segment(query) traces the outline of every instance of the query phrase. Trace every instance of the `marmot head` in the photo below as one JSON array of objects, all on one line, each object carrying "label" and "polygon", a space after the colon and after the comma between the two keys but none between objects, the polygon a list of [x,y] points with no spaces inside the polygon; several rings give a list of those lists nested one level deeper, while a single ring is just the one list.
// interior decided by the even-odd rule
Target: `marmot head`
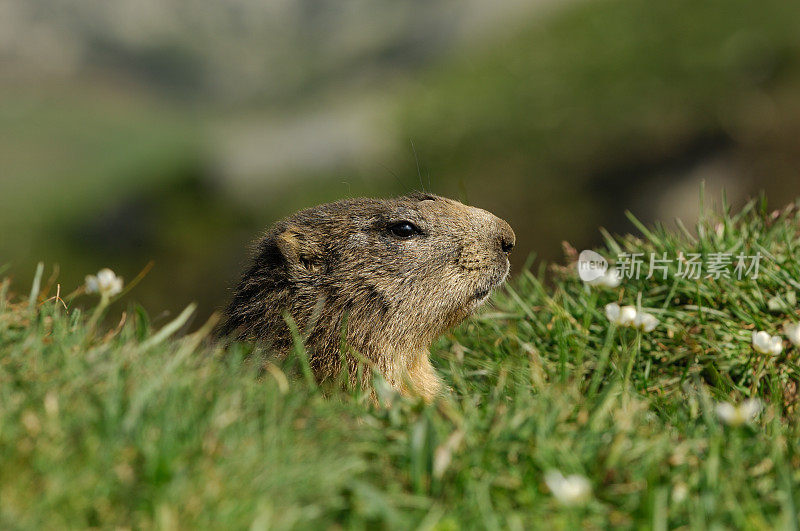
[{"label": "marmot head", "polygon": [[449,199],[429,194],[416,193],[392,199],[347,199],[303,210],[275,224],[257,245],[253,264],[243,277],[228,311],[227,333],[236,331],[238,337],[268,340],[284,348],[288,340],[282,314],[288,311],[310,342],[333,343],[338,349],[344,322],[347,328],[346,338],[358,349],[393,352],[403,348],[425,348],[439,335],[462,320],[487,299],[492,290],[502,284],[509,271],[508,255],[515,245],[515,235],[509,224],[489,212]]}]

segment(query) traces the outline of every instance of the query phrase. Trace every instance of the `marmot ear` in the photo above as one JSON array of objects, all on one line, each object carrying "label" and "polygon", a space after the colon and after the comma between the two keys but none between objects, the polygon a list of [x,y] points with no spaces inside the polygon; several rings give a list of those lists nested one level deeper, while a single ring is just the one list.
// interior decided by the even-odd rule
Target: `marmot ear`
[{"label": "marmot ear", "polygon": [[324,256],[322,250],[318,244],[307,236],[299,227],[294,226],[290,226],[276,236],[276,240],[277,246],[289,265],[301,267],[311,272],[315,273],[321,271],[324,265]]}]

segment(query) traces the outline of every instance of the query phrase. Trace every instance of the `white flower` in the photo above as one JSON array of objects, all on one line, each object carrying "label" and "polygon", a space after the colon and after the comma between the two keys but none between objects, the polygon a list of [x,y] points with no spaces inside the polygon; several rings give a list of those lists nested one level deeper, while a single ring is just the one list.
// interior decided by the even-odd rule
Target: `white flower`
[{"label": "white flower", "polygon": [[659,323],[658,319],[651,314],[641,311],[637,311],[636,307],[630,305],[621,307],[616,303],[610,303],[605,306],[605,312],[607,317],[610,321],[618,326],[633,327],[646,332],[650,332],[654,330]]},{"label": "white flower", "polygon": [[800,346],[800,323],[793,323],[789,324],[784,324],[783,329],[784,333],[789,340],[796,346]]},{"label": "white flower", "polygon": [[121,292],[123,287],[123,279],[116,276],[112,270],[108,268],[104,268],[95,275],[87,275],[85,279],[86,293],[98,293],[104,297],[111,297]]},{"label": "white flower", "polygon": [[729,402],[718,403],[716,407],[716,412],[721,421],[730,426],[740,426],[745,423],[752,423],[762,408],[762,402],[758,399],[748,399],[738,406],[735,406]]},{"label": "white flower", "polygon": [[615,268],[610,268],[602,275],[592,280],[586,281],[585,283],[590,286],[594,286],[606,288],[615,288],[619,286],[621,282],[621,278]]},{"label": "white flower", "polygon": [[753,332],[752,337],[752,343],[755,350],[760,353],[775,356],[781,353],[783,349],[783,343],[780,336],[772,336],[764,331],[759,331],[757,332]]},{"label": "white flower", "polygon": [[564,505],[575,505],[584,503],[589,500],[591,493],[591,485],[589,481],[586,477],[576,474],[565,477],[560,471],[551,470],[546,473],[544,478],[545,482],[555,498]]},{"label": "white flower", "polygon": [[636,316],[633,323],[633,326],[645,332],[650,332],[655,329],[659,322],[657,318],[651,314],[644,312],[637,312]]},{"label": "white flower", "polygon": [[636,308],[633,306],[625,306],[621,307],[616,303],[610,303],[605,306],[605,311],[606,315],[611,322],[619,326],[631,326],[634,322],[637,315]]}]

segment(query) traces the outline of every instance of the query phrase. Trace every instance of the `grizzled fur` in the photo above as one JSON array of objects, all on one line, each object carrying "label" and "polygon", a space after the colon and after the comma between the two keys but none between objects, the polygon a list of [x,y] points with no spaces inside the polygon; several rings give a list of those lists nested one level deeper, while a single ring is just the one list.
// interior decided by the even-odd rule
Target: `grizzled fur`
[{"label": "grizzled fur", "polygon": [[[257,244],[254,257],[238,285],[220,332],[235,339],[261,341],[284,354],[292,348],[292,337],[283,314],[291,315],[306,342],[310,365],[319,380],[334,377],[343,369],[348,370],[352,383],[368,388],[370,371],[364,371],[361,382],[356,382],[358,359],[348,350],[353,349],[373,364],[392,386],[405,393],[416,393],[431,401],[441,389],[441,383],[430,362],[428,348],[433,340],[468,316],[506,279],[509,269],[508,254],[514,246],[515,234],[509,225],[489,212],[434,195],[417,193],[393,199],[347,199],[303,210],[275,224]],[[410,222],[416,230],[411,236],[395,233],[402,222]],[[341,350],[344,337],[349,349]]]}]

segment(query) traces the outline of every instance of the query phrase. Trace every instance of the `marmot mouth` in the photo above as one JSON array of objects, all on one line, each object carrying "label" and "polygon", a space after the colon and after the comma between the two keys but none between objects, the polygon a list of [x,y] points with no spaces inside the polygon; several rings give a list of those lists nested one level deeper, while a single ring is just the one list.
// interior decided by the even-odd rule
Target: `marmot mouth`
[{"label": "marmot mouth", "polygon": [[472,296],[472,300],[482,302],[486,300],[494,289],[502,285],[505,281],[508,274],[509,269],[507,263],[505,269],[501,275],[496,275],[492,280],[489,286],[484,288],[479,289],[474,292]]}]

